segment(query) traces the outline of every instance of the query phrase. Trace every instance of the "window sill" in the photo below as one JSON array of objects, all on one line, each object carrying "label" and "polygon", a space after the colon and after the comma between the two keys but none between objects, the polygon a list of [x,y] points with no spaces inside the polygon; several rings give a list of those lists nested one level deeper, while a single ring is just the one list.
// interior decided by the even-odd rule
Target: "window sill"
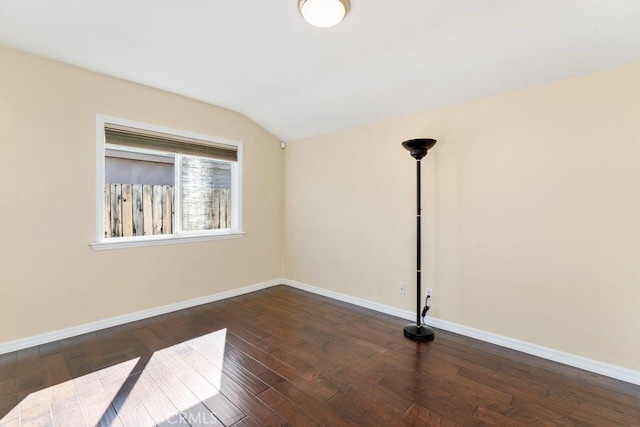
[{"label": "window sill", "polygon": [[116,238],[112,241],[106,241],[90,243],[91,248],[95,251],[99,251],[119,249],[177,244],[217,240],[238,239],[244,236],[245,232],[229,232],[225,233],[202,235],[186,235],[156,236],[145,238]]}]

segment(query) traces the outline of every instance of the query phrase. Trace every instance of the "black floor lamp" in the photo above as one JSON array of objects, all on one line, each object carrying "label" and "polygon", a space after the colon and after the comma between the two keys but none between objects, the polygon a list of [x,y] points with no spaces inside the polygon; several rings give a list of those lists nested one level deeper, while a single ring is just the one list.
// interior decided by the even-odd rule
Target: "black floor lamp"
[{"label": "black floor lamp", "polygon": [[422,324],[421,318],[425,317],[428,307],[426,304],[421,316],[421,159],[427,155],[428,150],[432,148],[437,142],[435,139],[424,139],[415,139],[404,141],[401,145],[410,152],[411,156],[416,159],[417,171],[417,272],[416,270],[417,278],[417,303],[416,324],[409,324],[404,327],[404,333],[405,337],[416,340],[434,340],[434,330]]}]

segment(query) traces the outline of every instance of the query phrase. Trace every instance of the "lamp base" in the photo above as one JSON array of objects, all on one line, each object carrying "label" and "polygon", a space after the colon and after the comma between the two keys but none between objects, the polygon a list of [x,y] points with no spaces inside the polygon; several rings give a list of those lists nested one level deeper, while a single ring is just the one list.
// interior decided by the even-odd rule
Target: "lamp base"
[{"label": "lamp base", "polygon": [[411,339],[416,340],[434,340],[434,331],[430,327],[423,325],[419,327],[415,324],[409,324],[404,327],[404,336]]}]

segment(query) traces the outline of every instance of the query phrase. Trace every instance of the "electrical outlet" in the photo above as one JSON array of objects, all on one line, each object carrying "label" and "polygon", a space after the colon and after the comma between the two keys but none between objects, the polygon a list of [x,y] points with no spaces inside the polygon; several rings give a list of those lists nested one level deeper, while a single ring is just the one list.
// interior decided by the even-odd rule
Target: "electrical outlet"
[{"label": "electrical outlet", "polygon": [[426,291],[426,297],[428,297],[432,302],[433,300],[433,290],[431,288],[427,288]]},{"label": "electrical outlet", "polygon": [[400,282],[398,290],[399,290],[399,294],[404,295],[406,294],[406,289],[405,284],[404,282]]}]

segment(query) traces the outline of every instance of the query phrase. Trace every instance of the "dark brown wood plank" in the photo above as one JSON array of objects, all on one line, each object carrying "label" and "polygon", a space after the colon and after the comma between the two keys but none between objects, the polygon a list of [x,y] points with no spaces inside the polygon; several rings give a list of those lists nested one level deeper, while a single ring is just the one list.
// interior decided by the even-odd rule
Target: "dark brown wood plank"
[{"label": "dark brown wood plank", "polygon": [[[640,399],[640,389],[636,385],[627,383],[611,378],[591,372],[580,370],[578,377],[579,380],[586,383],[599,386],[599,387],[613,391],[617,393],[622,393],[635,398]],[[547,366],[543,366],[544,369]]]},{"label": "dark brown wood plank", "polygon": [[17,377],[17,373],[18,361],[17,352],[11,352],[13,353],[0,354],[0,381],[8,379]]},{"label": "dark brown wood plank", "polygon": [[435,341],[419,343],[405,339],[401,331],[406,320],[283,286],[276,287],[11,353],[0,356],[0,424],[7,425],[222,425],[242,427],[310,425],[418,425],[422,426],[485,425],[640,425],[640,387],[444,331],[436,331]]},{"label": "dark brown wood plank", "polygon": [[189,389],[211,412],[211,413],[225,425],[231,425],[245,417],[245,413],[229,400],[225,395],[221,393],[218,387],[221,387],[221,382],[216,386],[210,382],[206,378],[208,377],[202,376],[201,372],[191,371],[180,376],[179,378]]},{"label": "dark brown wood plank", "polygon": [[107,405],[100,403],[87,406],[83,406],[83,410],[87,424],[88,426],[107,427],[122,427],[122,422],[111,405],[107,401]]},{"label": "dark brown wood plank", "polygon": [[133,387],[140,374],[135,374],[126,378],[125,376],[116,374],[111,374],[101,379],[103,387],[111,404],[119,416],[123,413],[139,409],[143,406],[133,391]]},{"label": "dark brown wood plank", "polygon": [[179,421],[181,417],[180,412],[167,397],[164,393],[145,371],[140,374],[133,388],[134,393],[156,424],[161,424],[168,421],[171,422],[175,420]]},{"label": "dark brown wood plank", "polygon": [[18,367],[17,365],[18,384],[20,392],[30,390],[43,385],[44,378],[40,354],[37,347],[18,351],[17,354]]},{"label": "dark brown wood plank", "polygon": [[507,416],[491,410],[483,406],[479,406],[475,411],[474,416],[480,420],[488,424],[497,425],[521,426],[532,425],[517,421]]},{"label": "dark brown wood plank", "polygon": [[[201,403],[198,403],[179,412],[184,421],[183,425],[187,424],[193,426],[202,426],[221,425],[220,421],[215,416],[206,406]],[[173,417],[163,424],[166,425],[180,425],[179,421],[177,417]]]},{"label": "dark brown wood plank", "polygon": [[337,414],[328,407],[317,400],[313,397],[272,371],[270,371],[260,376],[264,381],[294,404],[313,414],[318,419],[322,420],[323,423],[330,426],[337,426],[356,425],[341,414]]},{"label": "dark brown wood plank", "polygon": [[70,360],[79,357],[84,356],[84,350],[82,346],[78,337],[69,337],[71,338],[64,339],[59,342],[60,349],[64,356],[65,360]]},{"label": "dark brown wood plank", "polygon": [[17,396],[19,388],[18,387],[18,381],[17,377],[13,377],[0,382],[0,401],[9,396]]},{"label": "dark brown wood plank", "polygon": [[324,423],[314,416],[314,414],[308,412],[303,408],[300,407],[289,400],[284,396],[272,388],[269,388],[257,396],[262,401],[272,408],[274,408],[286,421],[292,425],[309,426],[324,426]]},{"label": "dark brown wood plank", "polygon": [[16,394],[11,394],[11,395],[0,398],[0,420],[5,421],[9,424],[13,425],[16,424],[19,426],[20,420],[20,411],[19,404],[20,400]]},{"label": "dark brown wood plank", "polygon": [[124,426],[154,426],[155,424],[152,418],[144,408],[141,406],[118,415]]},{"label": "dark brown wood plank", "polygon": [[240,385],[231,380],[227,377],[223,376],[220,389],[222,393],[248,416],[262,426],[280,426],[285,424],[281,414],[267,405]]},{"label": "dark brown wood plank", "polygon": [[54,354],[41,358],[42,362],[42,366],[44,373],[44,381],[47,386],[54,386],[58,384],[70,381],[72,377],[68,369],[63,356],[62,353],[54,353]]},{"label": "dark brown wood plank", "polygon": [[288,365],[264,352],[260,349],[229,333],[228,340],[228,344],[239,349],[260,362],[268,366],[275,372],[302,388],[308,390],[316,395],[321,399],[326,400],[332,397],[335,393],[336,389],[333,385],[329,384],[325,381],[316,381],[312,378],[305,377],[302,372],[297,371]]},{"label": "dark brown wood plank", "polygon": [[406,414],[412,417],[421,422],[426,426],[441,426],[445,425],[441,416],[434,412],[420,405],[414,403],[407,409]]},{"label": "dark brown wood plank", "polygon": [[38,346],[40,355],[42,357],[44,357],[52,355],[56,353],[60,353],[61,351],[60,342],[58,341],[48,343]]},{"label": "dark brown wood plank", "polygon": [[375,401],[382,402],[401,412],[406,412],[413,404],[412,400],[400,396],[379,385],[375,379],[367,379],[365,375],[360,374],[356,370],[348,368],[340,368],[329,374],[336,381],[343,384],[348,385],[361,391],[368,395],[371,400]]},{"label": "dark brown wood plank", "polygon": [[78,396],[79,401],[84,411],[86,412],[88,408],[92,408],[92,412],[96,412],[95,405],[102,405],[103,414],[111,404],[111,401],[108,399],[97,374],[93,373],[88,375],[76,378],[72,380],[74,386]]},{"label": "dark brown wood plank", "polygon": [[79,426],[84,425],[85,421],[82,409],[78,398],[74,393],[72,396],[54,401],[51,404],[51,411],[53,418],[54,424],[60,426]]},{"label": "dark brown wood plank", "polygon": [[51,412],[51,408],[48,402],[42,401],[34,405],[29,405],[29,407],[24,408],[20,407],[20,421],[22,426],[54,426],[54,424]]},{"label": "dark brown wood plank", "polygon": [[327,405],[355,424],[372,426],[402,424],[403,425],[422,425],[419,421],[381,402],[372,400],[364,393],[350,386],[344,386],[339,390],[337,394],[328,401]]},{"label": "dark brown wood plank", "polygon": [[260,425],[248,417],[246,417],[234,424],[233,425],[232,427],[260,427]]}]

